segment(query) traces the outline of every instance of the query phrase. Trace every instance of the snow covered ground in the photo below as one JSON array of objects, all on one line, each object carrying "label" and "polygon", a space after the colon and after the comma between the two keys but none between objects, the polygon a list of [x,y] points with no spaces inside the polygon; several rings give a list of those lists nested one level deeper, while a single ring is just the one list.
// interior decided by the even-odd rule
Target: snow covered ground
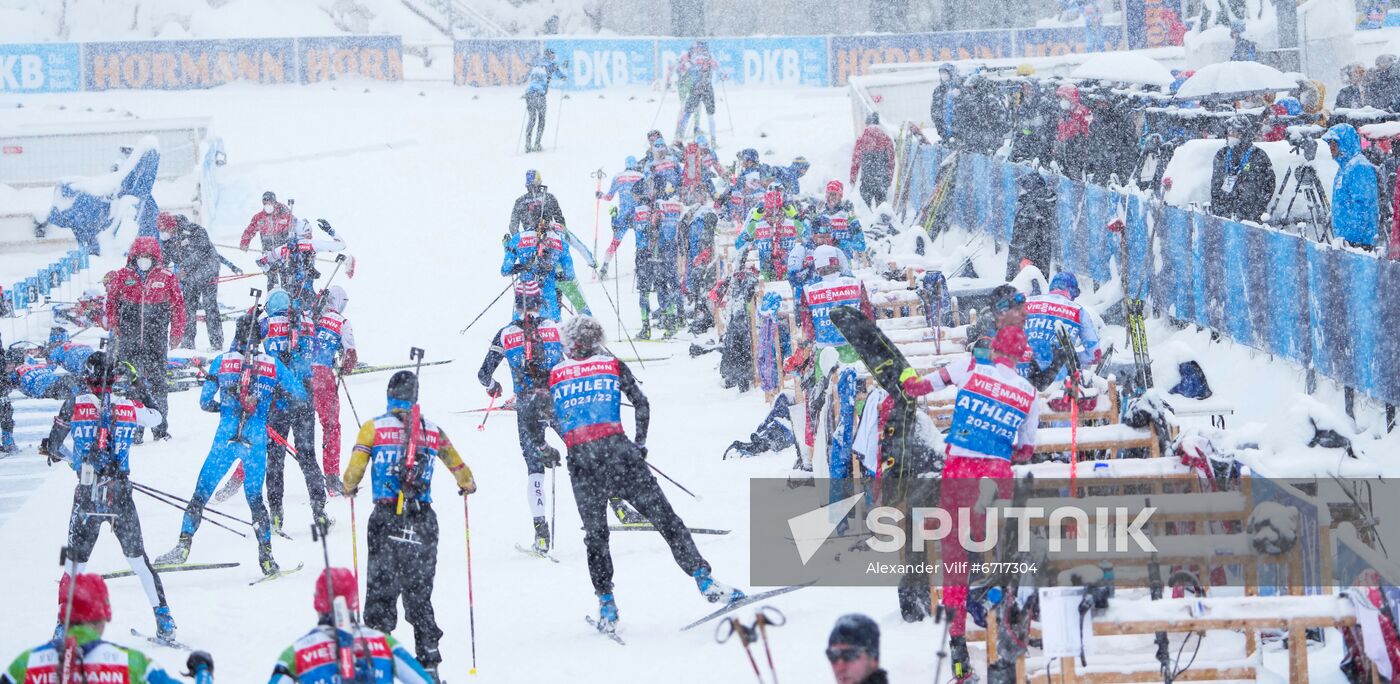
[{"label": "snow covered ground", "polygon": [[[677,682],[745,681],[753,675],[738,645],[716,645],[711,627],[681,633],[678,627],[711,611],[656,535],[635,532],[612,535],[618,600],[628,645],[621,648],[592,633],[580,617],[596,612],[567,473],[558,482],[557,564],[524,556],[512,548],[530,536],[524,474],[511,414],[495,414],[481,427],[482,413],[454,413],[488,403],[474,375],[494,330],[508,320],[508,303],[500,303],[464,336],[457,332],[501,290],[499,242],[527,168],[536,168],[559,199],[573,230],[591,243],[595,215],[602,217],[601,245],[607,244],[606,207],[595,214],[593,171],[618,172],[624,157],[641,151],[647,128],[673,129],[676,103],[647,91],[578,95],[551,103],[551,121],[561,121],[558,150],[528,156],[517,154],[523,108],[517,89],[470,90],[441,85],[344,83],[309,87],[229,86],[209,91],[81,94],[24,98],[25,109],[5,111],[4,122],[81,106],[151,117],[212,116],[229,154],[221,203],[209,228],[217,242],[234,242],[266,189],[297,199],[298,214],[332,220],[359,262],[355,279],[345,280],[362,359],[375,363],[406,362],[408,346],[424,347],[429,360],[455,358],[452,364],[423,369],[425,413],[445,427],[477,475],[481,491],[470,499],[479,679],[494,682],[671,680]],[[714,355],[689,359],[685,342],[637,344],[643,357],[671,356],[634,369],[653,403],[651,462],[704,497],[698,501],[663,483],[680,515],[691,525],[732,529],[729,536],[699,536],[696,541],[720,580],[748,588],[748,478],[786,474],[791,454],[720,462],[725,445],[748,434],[766,412],[761,395],[720,389]],[[214,652],[221,681],[264,681],[278,652],[315,622],[310,597],[322,550],[310,540],[307,495],[294,467],[288,471],[287,530],[296,540],[273,542],[283,567],[305,561],[309,570],[255,588],[254,544],[207,524],[199,531],[191,561],[241,561],[237,569],[168,575],[165,586],[183,641]],[[73,481],[66,471],[39,468],[34,451],[43,426],[22,422],[21,439],[23,470],[0,471],[0,547],[10,550],[0,568],[5,623],[0,628],[0,655],[15,652],[48,637]],[[775,663],[784,681],[830,681],[822,652],[829,627],[843,612],[864,611],[881,622],[883,663],[895,681],[948,679],[932,672],[942,626],[901,622],[893,589],[808,588],[771,601],[788,615],[789,625],[771,631]],[[751,145],[776,164],[803,153],[814,164],[803,185],[811,190],[848,172],[851,110],[845,90],[733,90],[718,112],[722,160]],[[1200,356],[1215,389],[1240,411],[1231,423],[1277,440],[1301,381],[1295,371],[1237,347],[1210,343],[1205,333],[1183,332],[1173,336]],[[449,479],[439,472],[436,510],[442,527],[435,598],[448,681],[464,681],[470,660],[464,519]],[[132,460],[133,480],[186,496],[208,449],[216,418],[197,409],[194,393],[172,394],[172,441],[139,447]],[[128,628],[152,629],[144,596],[130,579],[113,580],[114,623],[109,634],[122,643]],[[139,502],[149,553],[161,553],[175,542],[181,511],[142,498]],[[362,419],[383,412],[384,374],[355,377],[348,383]],[[335,498],[329,508],[340,523],[330,537],[333,564],[351,564],[348,502]],[[52,258],[41,250],[0,254],[0,273],[23,272]],[[104,534],[90,567],[98,572],[124,568],[115,539]],[[601,286],[583,275],[584,293],[596,315],[613,318]],[[636,297],[623,281],[620,304],[624,326],[636,330]],[[1335,656],[1313,656],[1313,681],[1336,680]],[[245,304],[249,280],[223,286],[223,303]],[[344,405],[343,442],[348,447],[357,425]],[[363,563],[367,501],[360,501],[360,558]],[[236,498],[219,508],[243,517],[247,508]],[[1297,463],[1317,457],[1289,441]],[[1324,387],[1323,402],[1340,407],[1337,393]],[[161,652],[167,665],[183,663],[183,654]],[[1154,345],[1174,333],[1153,325]],[[108,257],[93,270],[100,275],[120,257]],[[253,257],[225,250],[244,268]],[[411,630],[402,621],[396,635],[411,642]],[[625,342],[614,342],[614,352],[632,357]],[[619,262],[630,263],[630,246],[623,247]],[[729,130],[727,104],[738,130]]]}]

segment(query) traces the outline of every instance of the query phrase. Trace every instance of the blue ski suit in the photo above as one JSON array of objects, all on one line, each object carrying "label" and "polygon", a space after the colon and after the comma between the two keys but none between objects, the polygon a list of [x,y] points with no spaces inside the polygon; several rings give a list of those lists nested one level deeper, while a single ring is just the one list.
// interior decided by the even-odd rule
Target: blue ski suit
[{"label": "blue ski suit", "polygon": [[564,242],[562,225],[541,235],[536,229],[527,227],[512,235],[507,236],[504,244],[505,252],[500,273],[505,276],[518,274],[521,282],[538,282],[542,299],[541,317],[559,321],[561,310],[560,295],[557,281],[571,281],[576,278],[571,253]]}]

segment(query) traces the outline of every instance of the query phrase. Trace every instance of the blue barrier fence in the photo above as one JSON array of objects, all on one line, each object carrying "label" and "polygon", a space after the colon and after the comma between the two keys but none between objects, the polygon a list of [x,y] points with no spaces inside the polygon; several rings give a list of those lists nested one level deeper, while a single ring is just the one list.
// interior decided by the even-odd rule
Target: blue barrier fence
[{"label": "blue barrier fence", "polygon": [[82,250],[75,250],[67,253],[59,259],[37,270],[35,275],[16,282],[2,294],[15,314],[43,303],[44,297],[82,271],[90,267],[90,256]]},{"label": "blue barrier fence", "polygon": [[[1129,293],[1146,295],[1156,313],[1207,327],[1237,342],[1282,357],[1382,402],[1400,405],[1400,334],[1400,297],[1400,263],[1311,241],[1275,229],[1232,221],[1048,174],[1044,176],[1056,190],[1060,258],[1064,268],[1103,283],[1114,275],[1111,264],[1121,261],[1119,238],[1104,227],[1122,211],[1127,222]],[[949,221],[1006,242],[1011,235],[1016,203],[1016,179],[1035,170],[982,156],[960,153],[948,211]],[[920,145],[914,152],[909,203],[921,208],[932,191],[938,166],[949,151],[936,145]]]}]

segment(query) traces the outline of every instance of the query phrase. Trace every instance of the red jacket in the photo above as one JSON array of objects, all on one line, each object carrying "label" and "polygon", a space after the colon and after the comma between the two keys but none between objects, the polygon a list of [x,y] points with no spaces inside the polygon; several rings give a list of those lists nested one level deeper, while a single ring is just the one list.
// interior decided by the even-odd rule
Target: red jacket
[{"label": "red jacket", "polygon": [[895,152],[893,142],[887,133],[878,125],[869,125],[863,131],[856,142],[852,157],[850,176],[850,183],[854,185],[863,160],[867,159],[867,155],[873,156],[877,159],[881,158],[885,160],[886,169],[893,169]]},{"label": "red jacket", "polygon": [[1057,141],[1065,141],[1076,137],[1087,136],[1089,132],[1089,126],[1092,115],[1089,109],[1080,102],[1079,91],[1072,85],[1063,85],[1056,89],[1056,94],[1060,99],[1067,100],[1072,104],[1071,109],[1063,115],[1057,125]]},{"label": "red jacket", "polygon": [[277,203],[275,212],[270,214],[260,211],[253,216],[242,234],[240,241],[240,248],[246,249],[250,244],[253,234],[257,233],[262,239],[264,249],[269,249],[280,245],[285,242],[291,230],[293,215],[285,205]]},{"label": "red jacket", "polygon": [[[165,267],[159,242],[153,236],[140,236],[135,239],[128,253],[127,266],[108,275],[105,308],[105,327],[109,330],[117,330],[120,336],[136,335],[142,338],[153,338],[155,331],[146,329],[149,325],[168,335],[172,343],[180,341],[185,325],[185,308],[182,292],[174,274]],[[152,258],[155,265],[143,275],[136,269],[136,260],[143,256]]]}]

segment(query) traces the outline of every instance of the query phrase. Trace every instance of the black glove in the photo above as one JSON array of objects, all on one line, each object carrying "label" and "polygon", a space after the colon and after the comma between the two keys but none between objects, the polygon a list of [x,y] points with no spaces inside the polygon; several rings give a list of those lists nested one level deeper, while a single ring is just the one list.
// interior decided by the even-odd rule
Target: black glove
[{"label": "black glove", "polygon": [[50,449],[50,443],[47,437],[41,440],[38,451],[40,455],[46,456],[48,465],[52,465],[64,461],[62,455],[55,452]]},{"label": "black glove", "polygon": [[553,447],[547,444],[541,446],[539,453],[540,459],[545,468],[553,468],[559,466],[561,462],[561,456],[559,451]]},{"label": "black glove", "polygon": [[487,390],[488,397],[494,398],[499,398],[502,393],[502,388],[499,382],[493,380],[492,384]]},{"label": "black glove", "polygon": [[648,455],[648,449],[644,443],[638,442],[636,446],[638,453],[645,461]]},{"label": "black glove", "polygon": [[335,234],[334,230],[331,225],[327,220],[323,219],[318,219],[317,224],[319,228],[328,234],[334,236]]},{"label": "black glove", "polygon": [[193,652],[188,656],[186,664],[187,671],[182,674],[187,677],[195,677],[202,671],[209,673],[212,677],[214,670],[214,665],[212,657],[208,652],[202,650],[198,650]]},{"label": "black glove", "polygon": [[234,265],[231,269],[233,273],[238,274],[240,275],[244,273],[243,270],[235,266]]},{"label": "black glove", "polygon": [[602,199],[603,195],[604,194],[600,191],[595,191],[595,199]]}]

